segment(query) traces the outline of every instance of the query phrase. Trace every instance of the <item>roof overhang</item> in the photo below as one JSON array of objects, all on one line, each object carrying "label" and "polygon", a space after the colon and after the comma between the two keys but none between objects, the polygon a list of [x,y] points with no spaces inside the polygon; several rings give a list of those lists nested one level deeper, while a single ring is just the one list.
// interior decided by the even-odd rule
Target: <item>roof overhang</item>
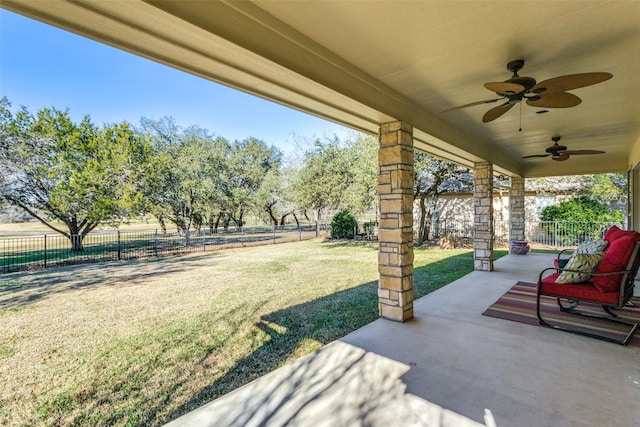
[{"label": "roof overhang", "polygon": [[[626,171],[640,160],[640,55],[635,54],[640,46],[640,2],[467,2],[423,2],[139,1],[77,1],[53,0],[43,2],[3,0],[2,7],[164,64],[370,134],[377,133],[380,123],[401,120],[413,125],[416,148],[470,167],[476,161],[491,161],[498,174],[536,176]],[[482,82],[506,80],[511,74],[504,69],[507,61],[522,57],[528,61],[520,75],[536,75],[538,81],[558,75],[592,71],[610,71],[615,77],[610,81],[574,91],[584,100],[580,106],[539,117],[525,105],[518,116],[515,108],[499,120],[484,124],[480,119],[486,107],[474,107],[441,115],[444,109],[495,95],[483,88]],[[600,149],[608,153],[598,156],[575,156],[565,162],[554,162],[549,159],[523,160],[522,156],[545,151],[553,134],[563,134],[563,143],[573,149]]]}]

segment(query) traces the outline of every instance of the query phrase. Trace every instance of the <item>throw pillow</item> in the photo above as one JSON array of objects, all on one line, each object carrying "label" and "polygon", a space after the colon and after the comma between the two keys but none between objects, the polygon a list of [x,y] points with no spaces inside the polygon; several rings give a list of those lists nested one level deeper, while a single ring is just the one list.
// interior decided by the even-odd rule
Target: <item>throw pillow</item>
[{"label": "throw pillow", "polygon": [[[558,277],[555,282],[559,284],[567,284],[584,282],[590,279],[592,275],[591,275],[597,267],[603,255],[602,253],[590,254],[575,253],[569,260],[565,267],[565,270]],[[573,271],[566,271],[567,270],[575,270]]]},{"label": "throw pillow", "polygon": [[576,248],[575,253],[588,253],[586,254],[594,253],[603,252],[609,244],[609,242],[603,239],[592,241],[584,241]]},{"label": "throw pillow", "polygon": [[[640,240],[640,234],[634,232],[635,235],[630,234],[619,238],[613,241],[608,248],[602,261],[595,271],[597,273],[607,273],[625,270],[631,256],[636,243]],[[609,292],[618,290],[620,286],[620,281],[623,275],[600,276],[594,276],[593,281],[595,287],[602,292]]]}]

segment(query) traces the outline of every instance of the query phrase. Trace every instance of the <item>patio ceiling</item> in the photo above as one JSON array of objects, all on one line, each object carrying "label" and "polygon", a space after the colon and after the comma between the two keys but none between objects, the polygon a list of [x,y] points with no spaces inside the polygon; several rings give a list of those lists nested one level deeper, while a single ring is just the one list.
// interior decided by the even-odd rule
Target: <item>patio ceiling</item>
[{"label": "patio ceiling", "polygon": [[[32,1],[2,0],[1,7],[194,74],[374,135],[382,121],[403,120],[413,125],[416,148],[470,166],[476,161],[491,160],[497,173],[537,176],[624,171],[640,162],[640,1],[505,2],[501,1],[298,1],[257,0],[252,2],[154,1]],[[571,91],[583,100],[579,106],[536,114],[539,109],[522,103],[491,123],[482,123],[483,113],[500,103],[480,105],[446,113],[439,112],[470,102],[496,98],[482,83],[508,80],[507,62],[518,58],[527,61],[519,75],[534,77],[537,81],[568,74],[605,71],[613,74],[612,80]],[[543,153],[555,134],[572,150],[603,150],[607,154],[571,157],[568,161],[556,162],[548,158],[522,160],[522,156]]]}]

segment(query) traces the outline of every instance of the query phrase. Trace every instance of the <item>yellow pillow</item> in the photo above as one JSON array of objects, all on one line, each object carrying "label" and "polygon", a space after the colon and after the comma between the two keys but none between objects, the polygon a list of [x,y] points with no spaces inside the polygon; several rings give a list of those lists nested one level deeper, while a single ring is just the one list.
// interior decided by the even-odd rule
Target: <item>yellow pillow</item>
[{"label": "yellow pillow", "polygon": [[[554,282],[561,284],[580,283],[588,280],[593,276],[589,274],[594,272],[602,258],[604,254],[600,252],[600,253],[589,254],[583,253],[576,253],[570,258],[563,270],[564,270]],[[576,270],[574,271],[565,271],[567,270]]]},{"label": "yellow pillow", "polygon": [[575,253],[584,253],[591,254],[601,252],[605,250],[609,243],[605,240],[601,239],[600,240],[590,241],[584,241],[576,248]]}]

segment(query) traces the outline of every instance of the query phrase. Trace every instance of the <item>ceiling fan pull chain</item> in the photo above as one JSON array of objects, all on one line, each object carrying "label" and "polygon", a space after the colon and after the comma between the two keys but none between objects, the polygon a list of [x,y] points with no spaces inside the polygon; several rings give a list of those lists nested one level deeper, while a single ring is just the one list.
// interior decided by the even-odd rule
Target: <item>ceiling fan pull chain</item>
[{"label": "ceiling fan pull chain", "polygon": [[523,131],[522,130],[522,102],[520,102],[520,121],[519,132]]}]

